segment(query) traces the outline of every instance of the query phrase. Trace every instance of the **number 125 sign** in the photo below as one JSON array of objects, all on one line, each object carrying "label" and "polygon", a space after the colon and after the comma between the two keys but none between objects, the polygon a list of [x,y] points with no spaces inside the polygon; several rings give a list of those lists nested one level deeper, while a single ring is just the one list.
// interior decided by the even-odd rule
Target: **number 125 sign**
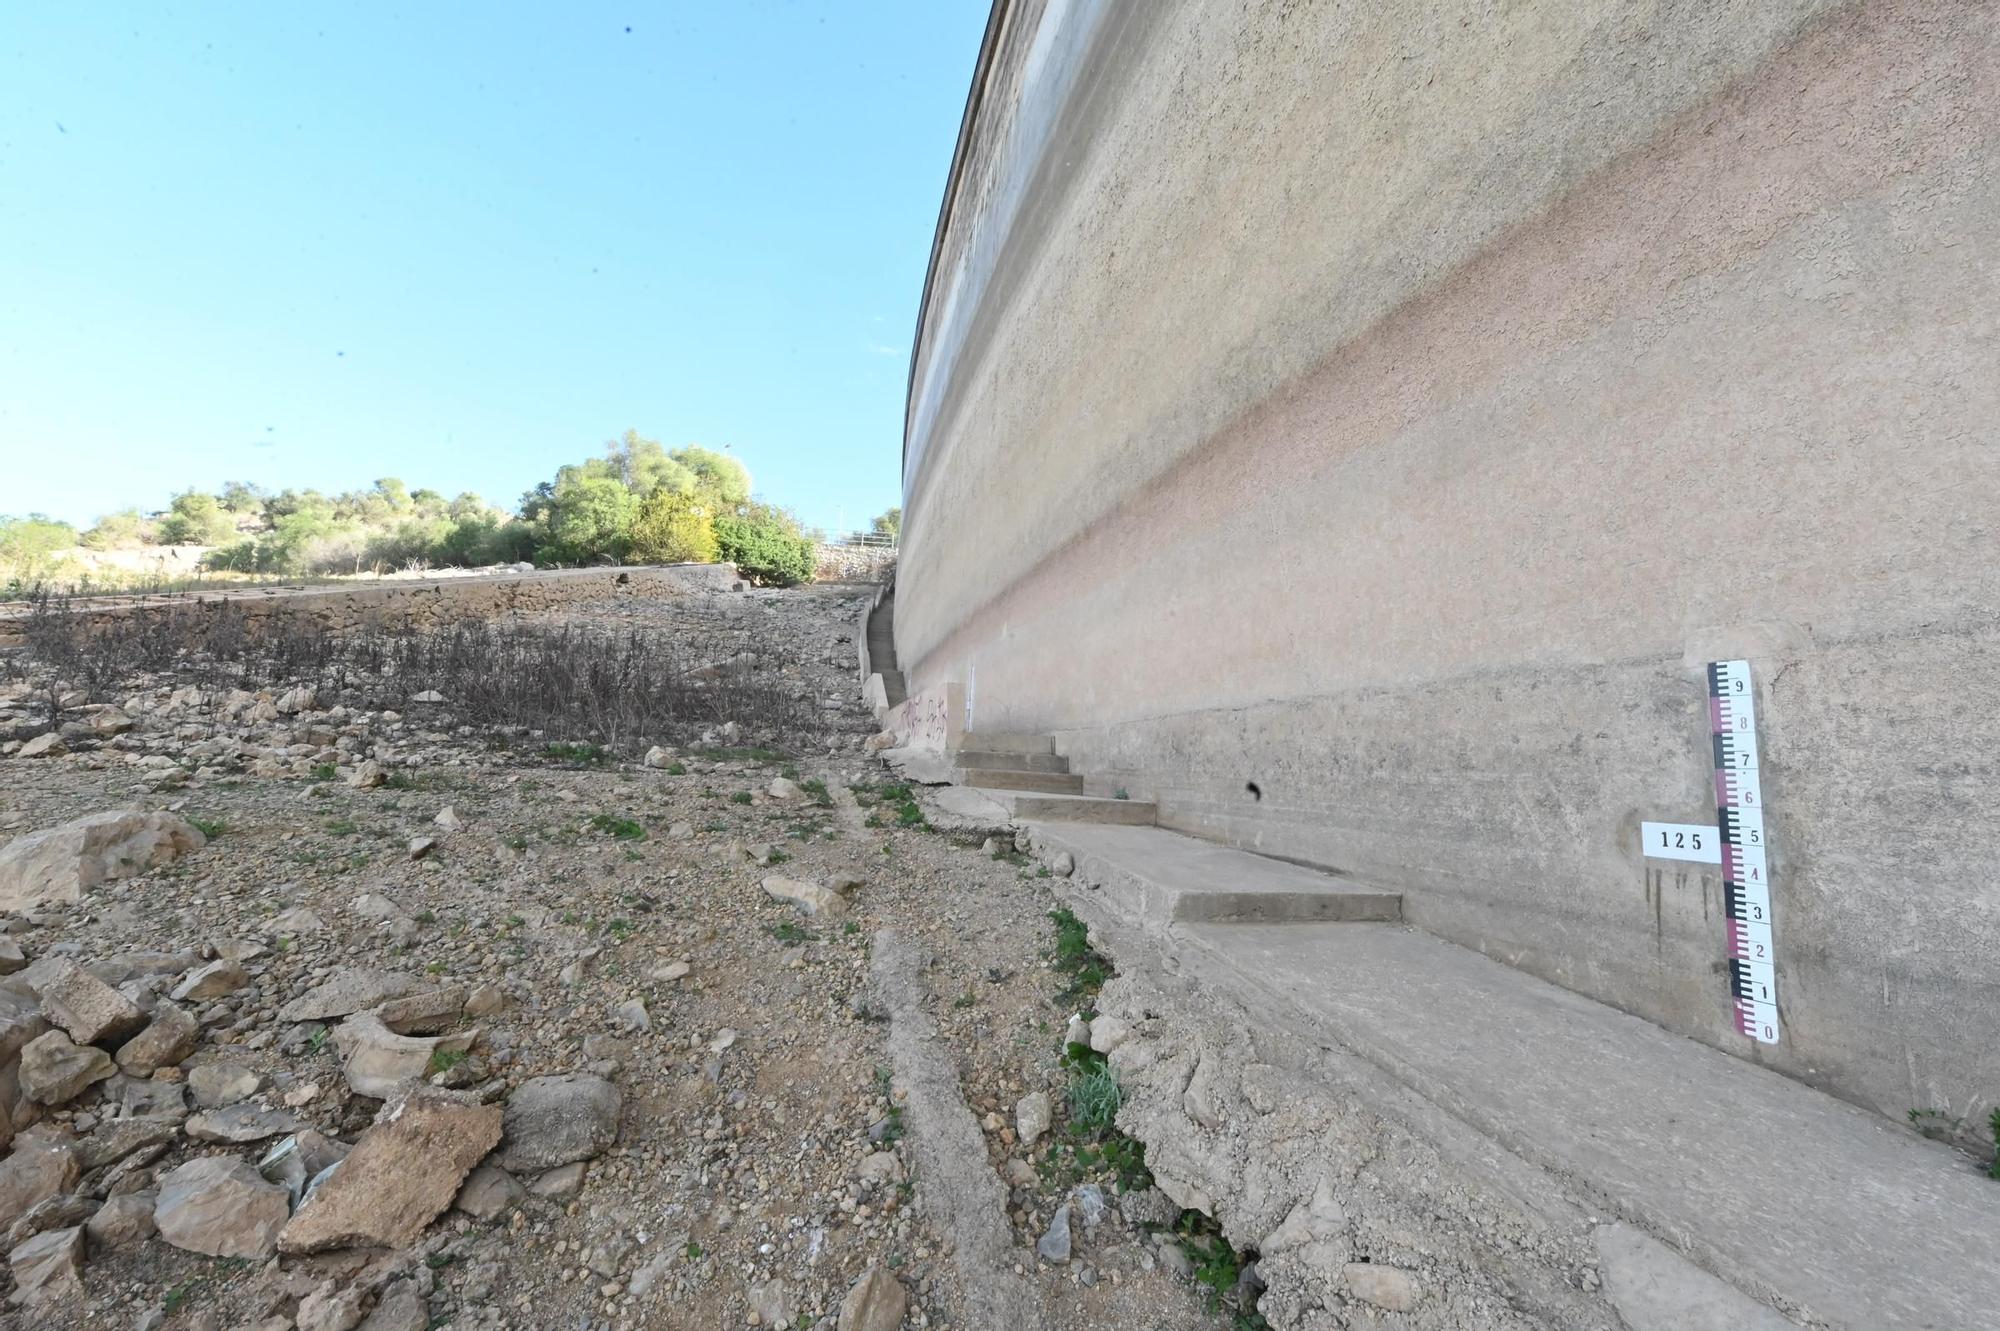
[{"label": "number 125 sign", "polygon": [[1643,854],[1649,858],[1670,859],[1720,865],[1722,843],[1718,828],[1713,825],[1666,823],[1646,821],[1641,824]]}]

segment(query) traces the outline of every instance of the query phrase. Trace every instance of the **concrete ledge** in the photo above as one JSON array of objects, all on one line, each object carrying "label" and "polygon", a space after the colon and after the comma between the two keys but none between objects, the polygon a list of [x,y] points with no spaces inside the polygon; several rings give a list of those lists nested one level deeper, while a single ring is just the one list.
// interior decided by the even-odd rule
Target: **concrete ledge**
[{"label": "concrete ledge", "polygon": [[1014,820],[1025,822],[1047,821],[1152,826],[1157,818],[1157,806],[1149,801],[1123,800],[1080,795],[1047,794],[981,787],[965,787],[976,790],[1005,807]]},{"label": "concrete ledge", "polygon": [[1035,826],[1035,844],[1045,855],[1068,850],[1076,864],[1075,875],[1100,889],[1108,905],[1129,920],[1159,927],[1178,923],[1391,922],[1401,919],[1401,895],[1354,884],[1302,867],[1194,839],[1156,827],[1045,823]]},{"label": "concrete ledge", "polygon": [[[1354,1057],[1383,1074],[1385,1090],[1370,1097],[1378,1111],[1399,1117],[1470,1170],[1539,1170],[1548,1198],[1595,1217],[1613,1216],[1665,1241],[1698,1267],[1759,1303],[1784,1308],[1795,1323],[1874,1331],[1939,1331],[1989,1325],[2000,1300],[2000,1189],[1965,1156],[1857,1107],[1435,938],[1392,925],[1253,925],[1175,922],[1149,901],[1134,907],[1116,875],[1070,895],[1071,904],[1107,929],[1120,965],[1142,964],[1126,950],[1143,947],[1208,1001],[1253,1018],[1265,1032]],[[1036,828],[1038,848],[1083,845],[1113,829]],[[1075,885],[1098,882],[1102,851],[1079,863]],[[1628,1326],[1707,1325],[1701,1322],[1628,1321]]]},{"label": "concrete ledge", "polygon": [[981,788],[1079,795],[1083,793],[1082,776],[1068,773],[965,766],[961,766],[954,771],[953,780],[960,784]]}]

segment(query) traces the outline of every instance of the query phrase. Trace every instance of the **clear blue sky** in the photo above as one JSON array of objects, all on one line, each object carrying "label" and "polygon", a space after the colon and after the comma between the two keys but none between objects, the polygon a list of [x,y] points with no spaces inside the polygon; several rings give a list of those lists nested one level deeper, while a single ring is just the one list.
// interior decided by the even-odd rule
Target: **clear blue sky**
[{"label": "clear blue sky", "polygon": [[985,0],[740,0],[672,4],[36,4],[0,0],[0,514],[40,511],[82,523],[123,506],[162,507],[171,491],[241,478],[274,487],[359,488],[381,475],[503,502],[630,426],[665,442],[728,446],[752,469],[760,493],[821,525],[857,525],[898,499],[898,461],[908,348],[933,228],[987,7]]}]

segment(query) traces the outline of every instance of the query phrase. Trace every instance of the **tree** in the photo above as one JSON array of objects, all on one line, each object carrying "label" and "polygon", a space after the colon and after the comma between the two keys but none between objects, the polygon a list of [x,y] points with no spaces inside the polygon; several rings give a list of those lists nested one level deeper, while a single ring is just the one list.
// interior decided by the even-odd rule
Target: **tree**
[{"label": "tree", "polygon": [[37,513],[21,517],[0,516],[0,571],[11,581],[27,585],[51,577],[61,571],[65,563],[65,552],[77,545],[77,534],[72,526]]},{"label": "tree", "polygon": [[385,477],[374,480],[373,487],[374,493],[380,496],[387,504],[391,512],[401,512],[410,507],[412,498],[404,482],[396,477]]},{"label": "tree", "polygon": [[751,478],[746,468],[734,457],[697,446],[689,445],[672,451],[668,456],[671,460],[691,473],[699,490],[710,498],[719,511],[730,511],[748,503],[751,495]]},{"label": "tree", "polygon": [[447,516],[449,505],[442,493],[434,489],[424,488],[412,492],[409,497],[411,507],[418,518],[429,520],[436,520]]},{"label": "tree", "polygon": [[262,509],[267,499],[261,488],[246,482],[230,481],[225,484],[218,498],[221,508],[233,515],[242,516],[258,512]]},{"label": "tree", "polygon": [[264,515],[267,525],[275,526],[280,519],[302,512],[319,514],[330,519],[334,516],[335,504],[319,491],[312,489],[298,491],[289,488],[264,500]]},{"label": "tree", "polygon": [[586,477],[556,488],[547,516],[553,561],[574,563],[605,557],[621,558],[629,551],[631,525],[640,501],[618,480],[605,477]]},{"label": "tree", "polygon": [[236,533],[233,520],[214,495],[190,490],[174,496],[170,512],[156,524],[159,542],[168,545],[220,545],[233,539]]},{"label": "tree", "polygon": [[586,475],[615,477],[638,495],[644,496],[663,486],[682,493],[692,493],[697,479],[691,470],[669,456],[659,442],[642,437],[635,430],[627,429],[620,439],[606,444],[604,459],[587,459],[581,469]]},{"label": "tree", "polygon": [[147,536],[145,520],[135,507],[102,516],[96,525],[84,533],[80,539],[81,544],[93,550],[133,548],[143,544]]},{"label": "tree", "polygon": [[719,551],[713,521],[702,499],[661,485],[641,502],[631,528],[631,558],[644,563],[713,563]]},{"label": "tree", "polygon": [[461,521],[487,515],[488,507],[477,493],[463,491],[451,501],[447,510],[450,517]]},{"label": "tree", "polygon": [[815,564],[815,543],[801,531],[797,520],[789,512],[766,504],[752,503],[744,505],[741,512],[718,516],[714,524],[721,559],[735,564],[743,575],[763,584],[787,586],[812,580]]},{"label": "tree", "polygon": [[902,512],[900,507],[892,507],[872,520],[872,533],[878,536],[886,536],[892,544],[899,541]]}]

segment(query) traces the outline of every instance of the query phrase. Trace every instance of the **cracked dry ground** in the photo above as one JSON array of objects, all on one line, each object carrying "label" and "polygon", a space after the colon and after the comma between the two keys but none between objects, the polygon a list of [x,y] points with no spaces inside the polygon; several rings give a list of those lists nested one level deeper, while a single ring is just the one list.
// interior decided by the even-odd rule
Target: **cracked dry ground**
[{"label": "cracked dry ground", "polygon": [[[105,810],[172,810],[213,832],[206,845],[152,871],[90,887],[79,902],[6,918],[8,1027],[41,1020],[36,982],[75,962],[152,1011],[175,992],[200,1029],[193,1053],[146,1076],[115,1075],[45,1108],[0,1087],[23,1123],[0,1170],[0,1221],[19,1282],[0,1326],[50,1328],[744,1327],[970,1327],[979,1273],[962,1269],[948,1239],[963,1198],[927,1192],[879,1020],[868,999],[871,946],[884,927],[922,947],[924,1003],[1005,1187],[1016,1269],[1049,1327],[1216,1328],[1228,1321],[1140,1222],[1162,1202],[1079,1166],[1065,1138],[1060,1042],[1076,999],[1053,964],[1048,885],[1033,864],[971,836],[902,824],[887,775],[862,743],[875,727],[855,699],[852,634],[862,603],[857,589],[836,587],[608,604],[567,618],[671,633],[692,659],[733,659],[810,702],[807,725],[681,735],[673,753],[558,762],[535,741],[502,748],[453,724],[450,700],[400,716],[328,703],[273,717],[271,691],[187,714],[166,674],[114,694],[132,729],[95,739],[96,702],[72,700],[65,754],[0,758],[0,841]],[[465,1193],[400,1246],[274,1253],[205,1257],[154,1232],[152,1207],[185,1162],[215,1156],[254,1167],[295,1134],[327,1159],[371,1130],[385,1102],[352,1089],[335,1020],[285,1020],[281,1008],[356,971],[391,972],[398,988],[447,993],[445,1019],[405,1029],[456,1033],[420,1068],[420,1084],[451,1088],[460,1105],[510,1105],[524,1083],[569,1073],[603,1077],[618,1088],[615,1141],[577,1164],[496,1174],[492,1156]],[[1115,1204],[1062,1265],[1036,1259],[1035,1241],[1075,1185],[1095,1177]],[[810,916],[761,886],[772,875],[825,886],[858,879],[845,898]],[[23,687],[0,686],[0,734],[17,753],[41,714]],[[1033,1090],[1050,1094],[1057,1124],[1033,1146],[1015,1139],[1015,1105]],[[382,760],[391,784],[360,789],[344,780],[370,755]],[[50,1260],[46,1237],[24,1268],[19,1244],[72,1229],[80,1236]],[[402,1172],[454,1169],[420,1144]],[[849,1297],[872,1268],[875,1298]]]}]

